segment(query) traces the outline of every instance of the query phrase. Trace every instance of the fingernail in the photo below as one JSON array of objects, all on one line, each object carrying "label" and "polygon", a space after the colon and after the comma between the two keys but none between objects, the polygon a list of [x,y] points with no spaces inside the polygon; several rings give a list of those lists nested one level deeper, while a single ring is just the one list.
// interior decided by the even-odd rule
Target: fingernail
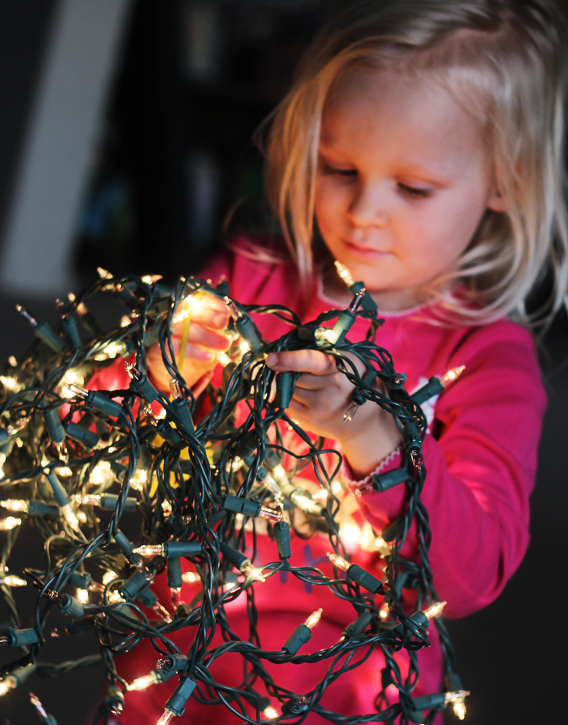
[{"label": "fingernail", "polygon": [[266,362],[268,366],[274,366],[278,364],[278,355],[274,353],[272,353],[267,356]]},{"label": "fingernail", "polygon": [[203,351],[202,355],[204,360],[211,360],[213,356],[213,355],[211,352],[207,351]]}]

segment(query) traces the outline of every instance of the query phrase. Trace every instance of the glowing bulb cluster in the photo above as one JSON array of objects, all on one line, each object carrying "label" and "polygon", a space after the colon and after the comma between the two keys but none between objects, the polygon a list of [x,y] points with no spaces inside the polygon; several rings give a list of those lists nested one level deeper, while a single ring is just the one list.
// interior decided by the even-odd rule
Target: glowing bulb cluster
[{"label": "glowing bulb cluster", "polygon": [[4,585],[10,587],[22,587],[27,585],[27,582],[23,579],[15,575],[8,574],[6,569],[4,572],[0,572],[0,585]]},{"label": "glowing bulb cluster", "polygon": [[148,472],[143,469],[137,469],[134,474],[129,483],[132,488],[137,491],[142,491],[144,487],[148,480]]},{"label": "glowing bulb cluster", "polygon": [[9,516],[0,520],[0,531],[8,531],[12,530],[18,526],[22,524],[22,519],[13,516]]}]

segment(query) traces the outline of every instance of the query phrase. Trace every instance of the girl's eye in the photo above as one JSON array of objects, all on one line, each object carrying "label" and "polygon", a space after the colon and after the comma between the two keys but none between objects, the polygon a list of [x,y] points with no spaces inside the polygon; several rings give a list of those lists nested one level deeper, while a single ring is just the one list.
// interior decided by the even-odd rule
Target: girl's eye
[{"label": "girl's eye", "polygon": [[354,169],[347,169],[338,167],[334,167],[328,164],[323,164],[323,172],[328,175],[332,175],[341,177],[350,178],[357,176],[357,171]]},{"label": "girl's eye", "polygon": [[426,197],[430,195],[430,190],[428,189],[413,187],[399,182],[398,185],[399,190],[405,194],[412,197]]}]

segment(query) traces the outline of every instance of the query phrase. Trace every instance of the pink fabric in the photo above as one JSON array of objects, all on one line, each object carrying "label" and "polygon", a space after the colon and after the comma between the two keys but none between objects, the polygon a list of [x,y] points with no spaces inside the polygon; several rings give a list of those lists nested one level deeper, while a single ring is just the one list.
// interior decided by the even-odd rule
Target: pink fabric
[{"label": "pink fabric", "polygon": [[[444,615],[462,618],[494,601],[523,558],[529,539],[529,495],[534,483],[538,443],[546,402],[533,342],[528,331],[505,319],[482,327],[449,328],[431,324],[432,311],[425,307],[410,313],[387,316],[376,341],[392,353],[396,370],[408,374],[407,390],[413,390],[430,377],[464,364],[467,370],[441,394],[435,406],[435,419],[424,442],[423,455],[428,474],[422,497],[429,513],[432,535],[430,558],[437,593],[447,604]],[[255,597],[259,610],[259,632],[263,648],[278,651],[294,627],[321,606],[324,615],[304,653],[336,643],[345,627],[357,617],[351,607],[321,588],[308,588],[293,577],[276,575],[265,584],[255,585]],[[257,262],[242,254],[225,253],[202,273],[216,282],[223,276],[229,280],[231,295],[241,303],[286,304],[307,322],[334,305],[323,296],[317,279],[309,302],[303,302],[295,268],[290,264]],[[349,715],[373,712],[372,701],[380,687],[380,671],[384,665],[380,651],[375,651],[364,665],[347,674],[328,690],[322,704]],[[155,724],[175,684],[171,682],[136,693],[127,693],[122,723]],[[402,485],[382,494],[370,493],[358,498],[362,514],[378,532],[403,512],[405,491]],[[433,625],[429,630],[432,646],[419,652],[421,677],[414,696],[440,691],[442,654]],[[323,665],[269,668],[279,683],[301,694],[310,690],[328,666]],[[314,564],[328,573],[326,537],[315,536],[306,542],[293,537],[292,565]],[[130,681],[151,671],[157,658],[149,642],[116,661],[121,675]],[[230,723],[241,721],[223,709],[200,706],[191,699],[180,723]],[[217,663],[216,676],[221,683],[237,684],[242,674],[238,661],[225,656]],[[286,324],[264,314],[255,320],[266,338],[274,339],[290,329]],[[228,607],[235,629],[246,638],[247,624],[244,596]],[[276,560],[275,544],[259,535],[259,562]],[[377,573],[380,561],[379,556],[359,551],[352,560]],[[411,533],[402,554],[407,558],[416,556],[416,541]],[[170,598],[164,580],[153,587],[167,607]],[[183,652],[190,644],[191,632],[174,637]],[[351,340],[360,339],[366,326],[358,322],[348,335]],[[407,659],[404,651],[396,656],[404,672]],[[191,587],[187,584],[181,598],[191,601]],[[325,721],[313,714],[304,721],[311,724]],[[108,381],[107,373],[95,382],[98,388]],[[124,387],[125,380],[115,380],[116,387]],[[395,457],[388,468],[399,465]]]}]

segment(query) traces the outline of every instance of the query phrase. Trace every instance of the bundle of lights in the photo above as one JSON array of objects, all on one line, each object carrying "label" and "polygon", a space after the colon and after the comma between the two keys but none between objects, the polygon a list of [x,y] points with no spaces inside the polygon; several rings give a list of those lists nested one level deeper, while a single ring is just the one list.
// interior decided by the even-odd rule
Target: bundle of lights
[{"label": "bundle of lights", "polygon": [[[426,424],[420,405],[460,374],[453,370],[443,379],[433,378],[411,397],[404,388],[405,376],[395,370],[390,354],[374,342],[380,324],[374,304],[364,288],[339,269],[354,297],[347,310],[333,310],[306,324],[284,306],[244,306],[230,298],[226,282],[216,287],[201,279],[180,279],[174,288],[163,285],[158,277],[115,277],[100,269],[100,280],[80,297],[70,296],[67,306],[60,302],[61,323],[54,329],[19,306],[38,338],[20,362],[10,357],[0,387],[0,505],[7,515],[0,519],[0,590],[12,625],[0,632],[0,646],[14,648],[14,658],[0,676],[0,696],[7,696],[30,676],[60,677],[72,669],[98,664],[104,668],[108,691],[94,722],[106,722],[125,708],[124,692],[154,687],[174,677],[178,685],[165,703],[160,725],[182,714],[189,699],[227,707],[245,723],[301,721],[310,711],[341,725],[370,722],[429,723],[448,703],[463,720],[465,692],[455,671],[455,658],[443,623],[428,561],[430,533],[420,494],[427,474],[420,450]],[[406,444],[404,467],[372,479],[368,486],[379,493],[395,486],[407,487],[407,511],[382,532],[366,531],[384,561],[384,568],[371,573],[348,559],[358,536],[339,526],[339,452],[323,451],[323,440],[311,437],[286,413],[298,374],[274,372],[264,364],[268,353],[309,348],[325,351],[356,388],[346,421],[364,404],[379,406],[394,416]],[[353,607],[353,620],[340,639],[311,654],[299,654],[323,614],[319,607],[293,630],[277,652],[264,650],[258,634],[253,589],[271,586],[271,579],[281,572],[327,589]],[[191,311],[205,292],[224,301],[232,318],[227,333],[233,344],[218,360],[224,374],[196,396],[183,380],[172,342],[172,324],[191,324]],[[342,688],[341,675],[364,662],[375,647],[382,651],[386,663],[375,711],[364,716],[345,716],[322,707],[321,700],[326,688]],[[432,618],[439,632],[446,666],[446,691],[419,697],[412,695],[419,677],[416,652],[428,643],[427,629]],[[41,661],[41,650],[48,636],[71,636],[90,631],[101,644],[102,654],[60,664]],[[265,665],[312,663],[330,662],[325,678],[310,692],[295,693],[280,686]],[[301,524],[301,534],[325,531],[329,538],[329,576],[291,556],[291,533]],[[159,658],[154,670],[129,684],[120,676],[114,657],[136,649],[142,640],[151,640]],[[30,526],[36,526],[45,541],[45,552],[37,551],[37,568],[9,573],[7,560]],[[118,329],[104,331],[88,307],[90,296],[111,294],[127,311]],[[171,377],[169,397],[158,391],[147,376],[146,348],[159,340],[165,367]],[[124,365],[131,381],[127,389],[111,391],[88,389],[92,374],[112,365]],[[242,657],[243,682],[236,688],[217,681],[208,667],[228,654]],[[275,341],[264,341],[251,315],[275,315],[289,324],[290,331]],[[252,641],[240,640],[231,627],[230,602],[246,598]],[[36,600],[34,626],[22,629],[12,589],[27,584],[26,592]],[[261,518],[274,544],[273,561],[257,562],[256,529]],[[418,533],[420,562],[404,560],[399,554],[413,523]],[[310,466],[322,489],[315,493],[296,484],[297,473]],[[366,340],[355,344],[346,337],[357,317],[368,321]],[[152,585],[165,568],[172,602],[161,602]],[[287,450],[283,431],[289,428],[303,441],[305,453]],[[401,604],[402,587],[415,589],[415,611],[408,613]],[[189,605],[179,600],[185,581],[202,590]],[[393,654],[406,648],[410,669],[404,678]],[[189,649],[181,653],[171,634],[188,631]],[[49,619],[57,609],[66,617],[66,627],[54,631]],[[30,697],[40,716],[55,722],[34,694]],[[134,542],[119,527],[129,516],[128,529],[140,531]]]}]

